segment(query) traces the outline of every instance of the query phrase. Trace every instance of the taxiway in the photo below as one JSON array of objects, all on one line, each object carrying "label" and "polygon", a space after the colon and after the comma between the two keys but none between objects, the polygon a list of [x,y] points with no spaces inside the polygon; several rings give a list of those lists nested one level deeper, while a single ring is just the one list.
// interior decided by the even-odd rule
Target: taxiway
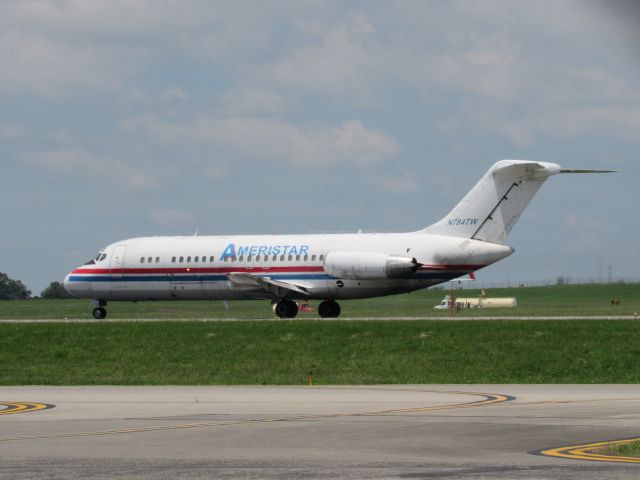
[{"label": "taxiway", "polygon": [[543,455],[541,451],[572,445],[640,436],[640,385],[396,385],[390,386],[234,387],[0,387],[0,478],[162,478],[352,478],[563,479],[639,478],[640,464],[620,464]]}]

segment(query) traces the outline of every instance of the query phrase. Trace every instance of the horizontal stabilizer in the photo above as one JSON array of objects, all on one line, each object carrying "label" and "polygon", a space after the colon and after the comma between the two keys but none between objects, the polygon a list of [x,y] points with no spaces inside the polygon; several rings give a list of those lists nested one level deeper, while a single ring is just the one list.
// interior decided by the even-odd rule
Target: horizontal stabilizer
[{"label": "horizontal stabilizer", "polygon": [[615,170],[606,170],[584,169],[563,169],[565,168],[561,169],[559,173],[613,173],[618,172]]}]

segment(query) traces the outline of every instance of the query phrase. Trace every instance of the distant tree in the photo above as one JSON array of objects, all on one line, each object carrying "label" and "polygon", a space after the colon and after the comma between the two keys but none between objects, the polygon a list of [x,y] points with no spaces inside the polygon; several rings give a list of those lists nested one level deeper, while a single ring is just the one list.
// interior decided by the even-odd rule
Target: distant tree
[{"label": "distant tree", "polygon": [[31,293],[21,281],[12,279],[5,273],[0,272],[0,300],[10,300],[27,299],[31,297]]},{"label": "distant tree", "polygon": [[65,289],[62,283],[57,281],[54,281],[49,284],[49,286],[43,290],[41,294],[41,298],[46,299],[60,299],[73,298]]}]

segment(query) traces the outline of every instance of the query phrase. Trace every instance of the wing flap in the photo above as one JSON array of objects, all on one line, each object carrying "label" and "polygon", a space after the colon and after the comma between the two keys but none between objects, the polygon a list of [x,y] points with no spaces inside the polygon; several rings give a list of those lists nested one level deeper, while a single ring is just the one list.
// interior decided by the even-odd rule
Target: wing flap
[{"label": "wing flap", "polygon": [[243,272],[232,272],[227,275],[234,289],[243,290],[254,290],[261,289],[270,293],[279,298],[295,296],[298,297],[307,298],[311,295],[305,288],[291,283],[272,279],[267,277],[263,277]]}]

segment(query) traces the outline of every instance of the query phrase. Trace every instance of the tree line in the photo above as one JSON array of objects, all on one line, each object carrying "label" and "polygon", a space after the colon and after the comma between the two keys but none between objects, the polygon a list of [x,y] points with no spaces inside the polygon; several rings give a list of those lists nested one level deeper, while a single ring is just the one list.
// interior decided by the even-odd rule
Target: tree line
[{"label": "tree line", "polygon": [[[10,278],[7,274],[0,272],[0,300],[26,300],[32,298],[32,293],[21,281]],[[57,281],[53,281],[41,292],[40,297],[44,299],[52,299],[73,298],[64,288],[63,284]]]}]

